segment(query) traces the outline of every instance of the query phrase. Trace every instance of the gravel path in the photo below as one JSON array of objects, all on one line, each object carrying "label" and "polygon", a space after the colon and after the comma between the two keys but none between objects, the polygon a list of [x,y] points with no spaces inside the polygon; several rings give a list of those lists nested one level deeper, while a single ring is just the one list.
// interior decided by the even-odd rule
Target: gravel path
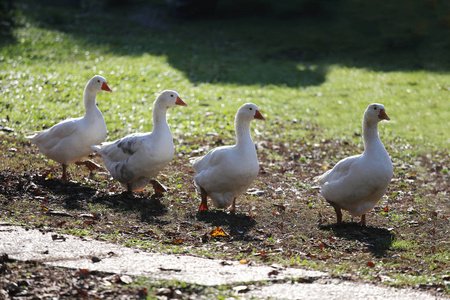
[{"label": "gravel path", "polygon": [[[208,286],[225,285],[233,285],[237,293],[258,298],[297,299],[384,299],[440,299],[435,296],[425,292],[408,289],[387,288],[365,283],[357,283],[330,278],[328,273],[291,268],[287,268],[277,265],[259,265],[242,262],[203,258],[187,255],[176,255],[144,252],[139,250],[109,243],[53,233],[43,233],[38,230],[27,230],[21,227],[4,225],[0,229],[0,255],[5,253],[12,259],[23,261],[30,260],[54,266],[78,269],[84,269],[134,276],[144,276],[156,280],[174,280]],[[249,285],[237,285],[243,282],[261,283]]]}]

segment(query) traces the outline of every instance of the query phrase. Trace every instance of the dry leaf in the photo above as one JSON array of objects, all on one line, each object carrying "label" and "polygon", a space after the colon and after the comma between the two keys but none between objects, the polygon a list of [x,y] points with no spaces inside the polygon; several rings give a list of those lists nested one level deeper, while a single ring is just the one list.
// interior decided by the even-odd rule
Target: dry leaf
[{"label": "dry leaf", "polygon": [[267,257],[266,251],[262,250],[263,251],[259,251],[255,253],[255,256],[259,256],[264,259],[268,258]]},{"label": "dry leaf", "polygon": [[210,232],[210,236],[211,235],[214,237],[221,236],[225,237],[229,237],[230,236],[226,233],[225,232],[221,227],[217,226],[215,229]]},{"label": "dry leaf", "polygon": [[54,224],[58,227],[62,227],[66,222],[66,220],[62,220],[57,222]]},{"label": "dry leaf", "polygon": [[371,261],[369,261],[365,264],[369,267],[375,267],[375,264]]},{"label": "dry leaf", "polygon": [[122,275],[121,277],[120,275],[120,281],[125,284],[130,284],[134,281],[133,280],[130,276],[126,275]]},{"label": "dry leaf", "polygon": [[241,264],[247,264],[247,260],[243,259],[238,262]]},{"label": "dry leaf", "polygon": [[83,275],[87,275],[90,274],[90,271],[87,269],[79,269],[79,273]]}]

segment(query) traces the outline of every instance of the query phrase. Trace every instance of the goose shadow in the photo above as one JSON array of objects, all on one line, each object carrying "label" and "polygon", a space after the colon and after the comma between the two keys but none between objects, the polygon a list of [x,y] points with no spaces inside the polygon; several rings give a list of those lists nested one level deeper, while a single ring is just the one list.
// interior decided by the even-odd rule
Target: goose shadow
[{"label": "goose shadow", "polygon": [[360,242],[364,244],[371,253],[376,257],[382,257],[386,255],[388,250],[391,248],[392,243],[395,239],[395,234],[387,229],[369,226],[362,226],[357,223],[351,222],[353,223],[334,224],[326,225],[322,225],[318,228],[325,231],[329,231],[337,237],[343,238],[349,240],[355,240]]},{"label": "goose shadow", "polygon": [[108,195],[110,194],[96,196],[91,199],[91,202],[100,203],[105,205],[112,209],[119,209],[123,211],[132,211],[139,212],[141,221],[151,224],[156,223],[160,225],[165,225],[169,223],[156,218],[167,214],[168,210],[165,205],[160,201],[161,197],[157,197],[156,195],[147,196],[138,194],[134,195],[130,195],[127,193],[119,193],[121,194]]},{"label": "goose shadow", "polygon": [[211,210],[207,211],[204,211],[197,213],[196,218],[200,221],[211,224],[213,226],[219,226],[228,228],[229,232],[227,233],[235,239],[239,240],[244,239],[246,233],[250,231],[255,225],[256,221],[248,216],[242,213],[228,213],[224,211],[220,210]]},{"label": "goose shadow", "polygon": [[81,184],[73,181],[63,182],[60,179],[37,177],[32,180],[38,187],[42,187],[49,190],[54,194],[62,197],[64,208],[71,210],[85,210],[85,202],[96,203],[101,203],[111,209],[125,211],[132,211],[139,212],[141,221],[149,223],[156,223],[161,224],[161,220],[155,218],[167,214],[167,209],[162,203],[159,198],[154,195],[149,196],[145,194],[138,194],[130,195],[126,193],[115,194],[111,195],[107,193],[101,193],[96,189]]},{"label": "goose shadow", "polygon": [[97,192],[97,190],[91,187],[85,186],[77,182],[72,181],[64,182],[62,180],[53,178],[46,178],[39,176],[32,178],[32,182],[38,186],[38,188],[44,188],[52,192],[51,193],[60,197],[64,200],[63,204],[66,209],[75,210],[84,210],[84,206],[83,201],[87,201],[94,196]]}]

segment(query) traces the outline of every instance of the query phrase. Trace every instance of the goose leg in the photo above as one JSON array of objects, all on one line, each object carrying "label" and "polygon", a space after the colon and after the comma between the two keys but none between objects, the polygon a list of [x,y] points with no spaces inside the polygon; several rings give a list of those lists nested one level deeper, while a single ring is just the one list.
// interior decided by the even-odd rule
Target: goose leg
[{"label": "goose leg", "polygon": [[132,188],[132,184],[131,183],[127,183],[127,192],[125,192],[129,195],[132,195],[132,191],[133,193]]},{"label": "goose leg", "polygon": [[237,197],[233,198],[233,202],[229,210],[231,214],[232,213],[235,213],[236,209],[235,200],[236,202],[236,198]]},{"label": "goose leg", "polygon": [[207,198],[207,193],[203,188],[199,188],[201,189],[201,204],[199,208],[199,212],[202,211],[208,211]]},{"label": "goose leg", "polygon": [[93,171],[100,168],[100,165],[90,160],[85,160],[87,161],[78,161],[74,163],[77,165],[83,165],[87,167],[90,171],[89,177],[91,180],[94,176],[94,175]]},{"label": "goose leg", "polygon": [[150,182],[153,186],[155,193],[157,197],[161,197],[163,194],[163,193],[167,192],[167,191],[166,187],[156,180],[151,180]]},{"label": "goose leg", "polygon": [[74,163],[77,165],[84,165],[91,171],[93,171],[101,167],[100,166],[100,165],[90,160],[85,160],[87,161],[78,161]]},{"label": "goose leg", "polygon": [[340,224],[342,223],[342,212],[340,207],[335,204],[331,202],[329,202],[333,207],[335,210],[337,219],[337,223]]},{"label": "goose leg", "polygon": [[361,217],[361,219],[360,224],[364,226],[366,225],[366,214],[363,214]]},{"label": "goose leg", "polygon": [[68,165],[62,164],[63,172],[62,170],[62,175],[61,179],[64,181],[67,181],[67,166]]}]

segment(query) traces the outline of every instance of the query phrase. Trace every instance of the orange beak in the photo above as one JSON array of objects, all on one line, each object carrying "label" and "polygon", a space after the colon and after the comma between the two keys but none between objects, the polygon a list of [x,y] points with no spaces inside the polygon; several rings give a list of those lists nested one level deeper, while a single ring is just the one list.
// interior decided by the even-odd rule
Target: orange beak
[{"label": "orange beak", "polygon": [[179,97],[177,97],[175,104],[178,105],[183,106],[187,106],[187,104]]},{"label": "orange beak", "polygon": [[384,109],[381,109],[378,116],[380,118],[378,119],[384,120],[382,119],[389,120],[390,120],[389,116],[386,113]]},{"label": "orange beak", "polygon": [[258,119],[265,120],[264,116],[258,111],[260,110],[256,110],[254,117],[256,119]]},{"label": "orange beak", "polygon": [[109,87],[106,82],[103,82],[101,89],[102,90],[110,92],[112,92],[112,91]]}]

